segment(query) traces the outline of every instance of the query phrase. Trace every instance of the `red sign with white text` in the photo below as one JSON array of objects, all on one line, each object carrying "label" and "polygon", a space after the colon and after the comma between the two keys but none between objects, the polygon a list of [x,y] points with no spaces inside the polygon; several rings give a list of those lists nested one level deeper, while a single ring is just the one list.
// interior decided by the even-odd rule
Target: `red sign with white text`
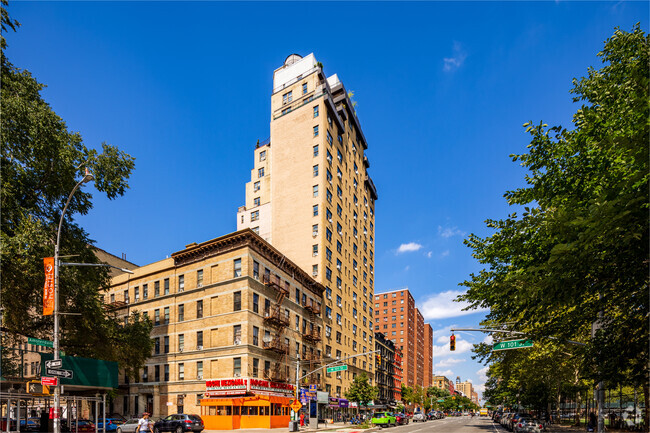
[{"label": "red sign with white text", "polygon": [[55,377],[41,377],[41,384],[47,386],[57,386],[58,382],[58,379]]},{"label": "red sign with white text", "polygon": [[55,281],[54,262],[54,257],[44,257],[45,280],[43,292],[43,315],[52,315],[54,308],[54,285]]}]

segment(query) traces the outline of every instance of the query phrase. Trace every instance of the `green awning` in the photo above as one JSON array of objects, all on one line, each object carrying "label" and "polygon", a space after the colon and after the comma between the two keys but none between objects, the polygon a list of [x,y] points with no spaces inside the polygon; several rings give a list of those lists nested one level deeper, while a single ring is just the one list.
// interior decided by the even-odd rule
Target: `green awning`
[{"label": "green awning", "polygon": [[[69,370],[73,372],[72,379],[60,378],[60,385],[70,385],[101,388],[118,388],[118,364],[115,362],[86,358],[67,356],[61,357],[62,365],[58,370]],[[53,360],[53,354],[47,353],[41,353],[41,376],[55,377],[56,376],[46,374],[46,370],[45,361]]]}]

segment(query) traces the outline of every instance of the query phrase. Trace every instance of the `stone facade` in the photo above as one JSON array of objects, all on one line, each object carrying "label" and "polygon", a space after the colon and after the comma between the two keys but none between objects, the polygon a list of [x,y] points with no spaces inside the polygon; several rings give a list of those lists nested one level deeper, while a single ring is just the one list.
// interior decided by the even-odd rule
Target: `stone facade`
[{"label": "stone facade", "polygon": [[[152,355],[135,383],[121,374],[119,394],[113,403],[113,410],[126,416],[149,411],[156,417],[178,412],[199,413],[207,380],[247,376],[294,384],[296,375],[296,358],[301,358],[300,374],[311,370],[322,361],[320,342],[323,325],[319,314],[324,288],[285,256],[250,230],[243,230],[199,244],[193,243],[169,258],[134,269],[134,274],[123,274],[113,277],[108,291],[104,294],[106,304],[120,320],[127,320],[130,315],[138,313],[148,316],[154,323],[152,334],[155,344]],[[315,374],[306,381],[318,383],[322,378]]]}]

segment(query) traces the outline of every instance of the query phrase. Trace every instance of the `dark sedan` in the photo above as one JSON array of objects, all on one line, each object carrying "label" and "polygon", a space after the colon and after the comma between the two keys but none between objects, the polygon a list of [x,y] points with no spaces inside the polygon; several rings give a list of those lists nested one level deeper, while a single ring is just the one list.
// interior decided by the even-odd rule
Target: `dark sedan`
[{"label": "dark sedan", "polygon": [[177,433],[190,432],[201,432],[204,428],[204,424],[200,416],[189,414],[173,414],[175,415],[170,415],[154,423],[154,433],[165,432],[173,432]]},{"label": "dark sedan", "polygon": [[399,413],[395,414],[396,421],[398,425],[405,425],[409,423],[409,417],[403,413]]}]

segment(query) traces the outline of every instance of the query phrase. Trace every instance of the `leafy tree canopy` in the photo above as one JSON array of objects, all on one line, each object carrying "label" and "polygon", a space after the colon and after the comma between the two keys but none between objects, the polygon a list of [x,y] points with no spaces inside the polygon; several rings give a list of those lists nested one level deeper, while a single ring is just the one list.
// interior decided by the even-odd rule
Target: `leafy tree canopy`
[{"label": "leafy tree canopy", "polygon": [[525,209],[521,217],[514,213],[504,219],[486,221],[495,234],[484,238],[472,234],[465,242],[473,251],[473,256],[486,268],[463,283],[469,290],[460,298],[473,306],[490,308],[487,322],[526,332],[537,342],[553,337],[587,342],[585,348],[569,347],[574,364],[580,365],[583,378],[640,384],[648,394],[648,300],[648,191],[649,81],[649,39],[637,23],[630,33],[617,28],[598,55],[604,64],[600,69],[589,68],[586,77],[573,80],[573,101],[582,104],[573,117],[573,129],[530,122],[523,124],[531,138],[527,153],[511,156],[529,170],[526,186],[504,194],[508,204]]},{"label": "leafy tree canopy", "polygon": [[367,406],[370,402],[377,398],[378,392],[377,387],[371,385],[365,372],[357,376],[349,388],[344,394],[349,401],[357,402],[359,406]]},{"label": "leafy tree canopy", "polygon": [[[52,316],[42,316],[43,258],[53,256],[57,229],[63,207],[70,193],[87,168],[93,172],[95,189],[112,200],[123,195],[128,187],[128,179],[134,167],[134,158],[111,145],[104,143],[101,152],[85,146],[79,133],[68,131],[65,123],[40,96],[44,87],[28,71],[15,67],[5,55],[7,41],[2,36],[1,71],[1,175],[0,198],[2,203],[1,224],[1,305],[4,309],[3,325],[15,339],[25,335],[51,339],[53,327]],[[129,318],[129,323],[119,323],[104,309],[100,289],[108,287],[108,271],[104,268],[61,267],[59,296],[61,311],[82,314],[61,316],[61,347],[68,354],[118,361],[129,372],[142,365],[151,349],[150,322],[137,314]],[[75,215],[88,213],[92,207],[92,195],[86,188],[75,192],[65,215],[62,228],[60,255],[75,255],[74,262],[98,263],[90,236],[74,221]],[[18,27],[20,23],[11,19],[5,7],[7,2],[2,0],[1,14],[3,34]]]}]

